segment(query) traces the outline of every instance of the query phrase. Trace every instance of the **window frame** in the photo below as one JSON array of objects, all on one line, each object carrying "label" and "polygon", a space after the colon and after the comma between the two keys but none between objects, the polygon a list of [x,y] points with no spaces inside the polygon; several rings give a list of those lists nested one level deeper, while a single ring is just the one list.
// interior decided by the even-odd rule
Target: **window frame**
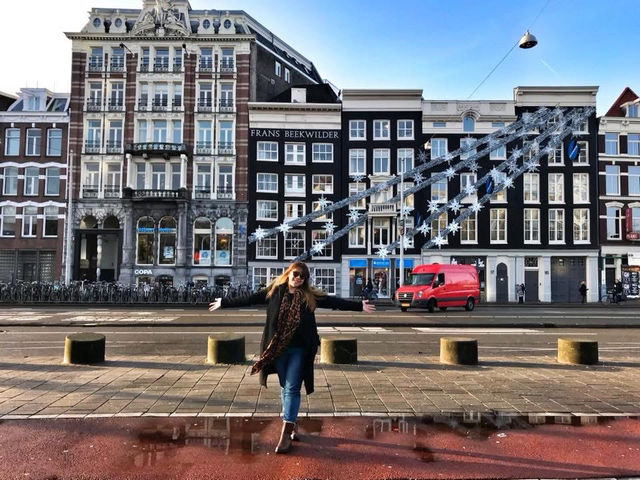
[{"label": "window frame", "polygon": [[[372,175],[386,176],[390,176],[390,170],[391,156],[389,148],[374,148],[372,154]],[[382,170],[376,171],[376,161],[380,161],[382,167],[382,161],[384,161],[384,157],[376,156],[376,154],[380,154],[382,152],[386,153],[386,170]]]},{"label": "window frame", "polygon": [[[256,161],[267,162],[278,162],[279,158],[279,147],[278,142],[268,141],[258,141],[256,147]],[[274,147],[275,145],[275,149],[271,148],[264,148],[267,147]],[[274,152],[275,154],[275,158],[273,158]]]},{"label": "window frame", "polygon": [[[349,176],[358,175],[367,175],[367,154],[366,149],[362,148],[356,148],[352,149],[349,149]],[[352,163],[353,157],[357,154],[358,156],[356,160],[358,164],[362,161],[362,165],[363,169],[362,171],[358,171],[352,170]],[[362,153],[362,157],[359,156],[360,153]]]},{"label": "window frame", "polygon": [[[267,172],[256,172],[256,191],[260,193],[279,193],[279,176],[277,173]],[[275,176],[275,190],[269,190],[261,189],[260,186],[261,182],[260,181],[260,175],[270,176],[272,180]],[[271,184],[274,182],[267,182],[266,179],[261,183],[265,184],[267,183]]]},{"label": "window frame", "polygon": [[[63,135],[62,133],[62,129],[58,128],[47,128],[47,137],[46,156],[58,157],[62,156],[62,139]],[[52,139],[52,134],[57,132],[59,135],[60,149],[58,153],[52,153],[51,149]]]},{"label": "window frame", "polygon": [[[397,135],[397,140],[399,141],[414,140],[415,136],[414,119],[399,119],[396,121]],[[410,135],[408,136],[403,135],[403,136],[400,135],[401,129],[401,122],[407,122],[407,123],[402,129],[403,133],[407,131],[407,127],[406,125],[410,125]]]},{"label": "window frame", "polygon": [[[541,233],[540,229],[541,213],[540,208],[523,208],[523,244],[532,244],[539,245],[541,242]],[[532,215],[527,219],[527,215],[536,212],[535,219]],[[536,235],[537,239],[532,238]],[[526,239],[528,235],[530,238]]]},{"label": "window frame", "polygon": [[[284,259],[292,259],[297,257],[306,251],[306,231],[304,230],[292,229],[285,233],[284,234]],[[293,241],[302,241],[302,247],[297,246],[294,251],[294,246],[286,244]],[[294,234],[298,237],[297,239],[291,238]]]},{"label": "window frame", "polygon": [[[349,122],[349,140],[354,141],[361,141],[366,140],[366,120],[360,119],[350,119]],[[357,125],[355,129],[352,125],[354,123],[359,123],[362,122],[362,136],[355,136],[351,134],[355,131],[359,133],[360,129]]]},{"label": "window frame", "polygon": [[[553,172],[548,174],[548,204],[552,205],[561,204],[565,204],[565,196],[564,173]],[[554,195],[552,199],[552,194]],[[558,179],[560,180],[558,183]]]},{"label": "window frame", "polygon": [[[589,173],[585,172],[573,172],[573,204],[590,204],[589,179]],[[584,186],[583,192],[585,197],[582,199],[579,198],[580,191],[576,191],[577,187],[581,187]],[[585,178],[586,180],[583,185],[581,180],[579,184],[576,180],[578,178]]]},{"label": "window frame", "polygon": [[[263,221],[278,221],[279,216],[278,209],[278,200],[258,199],[256,201],[256,220]],[[271,212],[275,212],[275,217],[269,217],[261,215],[262,209],[261,211],[260,203],[268,204],[276,208],[265,209]]]},{"label": "window frame", "polygon": [[[508,244],[508,213],[506,208],[490,208],[490,244]],[[500,218],[500,214],[504,214],[504,218]],[[505,226],[501,229],[501,222]],[[495,213],[498,218],[493,218]],[[495,239],[493,238],[495,231]],[[496,228],[494,230],[494,224]]]},{"label": "window frame", "polygon": [[[565,238],[566,222],[565,209],[561,208],[550,208],[548,211],[548,220],[549,244],[566,244]],[[557,214],[561,211],[561,224],[562,228],[557,230],[556,231],[555,226],[559,222]],[[553,220],[552,218],[552,213],[556,214]],[[555,237],[552,238],[552,234],[555,232]],[[554,226],[552,229],[552,224]]]},{"label": "window frame", "polygon": [[[312,163],[334,163],[334,147],[332,143],[312,143]],[[324,160],[320,158],[327,155],[329,159]],[[318,151],[322,148],[327,148],[327,151]]]},{"label": "window frame", "polygon": [[297,142],[286,142],[284,150],[284,165],[291,166],[306,166],[306,144]]},{"label": "window frame", "polygon": [[[373,122],[373,140],[382,141],[390,140],[391,138],[390,120],[386,119],[374,119]],[[379,129],[380,135],[376,135],[376,124],[379,124]],[[386,128],[387,136],[382,136],[382,134],[385,130],[384,125],[386,122]]]},{"label": "window frame", "polygon": [[[589,208],[575,208],[572,213],[573,221],[572,237],[574,244],[590,244],[590,212]],[[582,225],[579,225],[576,221],[576,213],[579,212],[585,213]],[[582,237],[587,237],[583,239],[576,239],[576,227],[579,227],[579,233],[582,233]]]},{"label": "window frame", "polygon": [[[621,196],[621,172],[620,165],[608,164],[605,167],[605,195],[610,196]],[[616,179],[616,192],[610,192],[608,188],[609,186],[609,178],[615,175],[607,172],[610,167],[616,169],[615,177]]]},{"label": "window frame", "polygon": [[[284,173],[284,197],[302,197],[306,196],[306,174],[288,173]],[[288,181],[287,181],[289,177],[294,177],[298,179],[302,178],[302,184],[301,188],[291,189],[288,186]],[[294,183],[301,184],[298,180],[297,182],[292,182],[292,186]]]}]

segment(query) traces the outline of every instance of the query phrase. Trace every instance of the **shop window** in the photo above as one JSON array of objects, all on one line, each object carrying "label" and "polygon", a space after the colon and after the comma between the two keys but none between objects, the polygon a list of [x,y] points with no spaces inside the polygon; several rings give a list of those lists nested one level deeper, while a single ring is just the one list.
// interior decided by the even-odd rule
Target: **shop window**
[{"label": "shop window", "polygon": [[148,217],[143,217],[138,220],[137,229],[137,245],[136,252],[137,250],[136,263],[138,265],[153,265],[153,249],[155,226],[154,218]]},{"label": "shop window", "polygon": [[208,218],[202,217],[198,217],[194,222],[194,240],[193,265],[210,266],[211,264],[211,222]]},{"label": "shop window", "polygon": [[215,264],[218,266],[231,266],[232,240],[233,230],[234,226],[232,220],[228,218],[221,218],[216,221],[215,228]]},{"label": "shop window", "polygon": [[175,265],[176,261],[176,243],[177,221],[172,217],[164,217],[160,220],[158,229],[159,239],[159,249],[158,256],[160,265]]}]

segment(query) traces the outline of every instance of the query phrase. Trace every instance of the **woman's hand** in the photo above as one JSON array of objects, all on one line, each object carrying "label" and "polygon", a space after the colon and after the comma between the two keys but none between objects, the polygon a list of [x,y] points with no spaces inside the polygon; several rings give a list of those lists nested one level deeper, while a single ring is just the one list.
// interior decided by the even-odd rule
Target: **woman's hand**
[{"label": "woman's hand", "polygon": [[375,311],[376,310],[376,306],[373,304],[369,304],[369,301],[367,300],[363,300],[362,303],[362,311],[366,313],[371,313]]},{"label": "woman's hand", "polygon": [[221,298],[215,298],[214,301],[209,304],[209,306],[208,310],[212,312],[220,308],[221,306]]}]

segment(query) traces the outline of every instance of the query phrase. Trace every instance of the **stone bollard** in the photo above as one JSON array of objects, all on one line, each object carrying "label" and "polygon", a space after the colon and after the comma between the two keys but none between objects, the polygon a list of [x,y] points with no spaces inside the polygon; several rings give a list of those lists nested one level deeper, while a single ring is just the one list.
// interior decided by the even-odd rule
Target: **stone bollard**
[{"label": "stone bollard", "polygon": [[557,345],[557,359],[558,363],[567,364],[575,364],[592,365],[598,363],[598,345],[597,341],[572,339],[564,338],[559,338]]},{"label": "stone bollard", "polygon": [[65,337],[64,355],[63,364],[90,364],[105,362],[105,336],[100,334],[92,333],[76,333]]},{"label": "stone bollard", "polygon": [[478,356],[477,339],[463,338],[440,337],[440,363],[459,365],[476,365],[478,362]]},{"label": "stone bollard", "polygon": [[245,362],[245,337],[240,335],[232,334],[218,334],[208,336],[208,347],[206,364],[237,364]]},{"label": "stone bollard", "polygon": [[357,340],[354,338],[321,338],[321,362],[329,364],[355,364],[358,362],[357,353]]}]

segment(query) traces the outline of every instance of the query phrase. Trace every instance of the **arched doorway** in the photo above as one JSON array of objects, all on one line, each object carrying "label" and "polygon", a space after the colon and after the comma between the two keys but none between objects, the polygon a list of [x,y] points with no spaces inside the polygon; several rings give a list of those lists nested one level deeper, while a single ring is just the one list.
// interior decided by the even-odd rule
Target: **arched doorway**
[{"label": "arched doorway", "polygon": [[121,240],[122,232],[120,223],[117,217],[113,215],[106,217],[101,228],[96,217],[87,214],[80,222],[75,232],[78,240],[75,245],[74,279],[90,281],[115,281],[118,277],[122,257]]},{"label": "arched doorway", "polygon": [[508,272],[506,264],[502,263],[499,263],[496,268],[496,302],[501,302],[506,303],[509,299],[508,288],[509,284],[508,279]]}]

